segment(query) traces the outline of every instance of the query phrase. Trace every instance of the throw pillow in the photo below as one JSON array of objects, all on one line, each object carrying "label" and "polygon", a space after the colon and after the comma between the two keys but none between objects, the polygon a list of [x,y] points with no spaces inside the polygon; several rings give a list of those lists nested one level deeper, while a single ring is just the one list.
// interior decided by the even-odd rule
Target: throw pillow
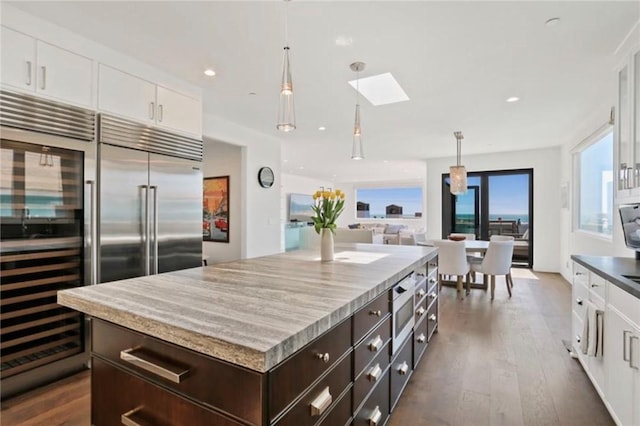
[{"label": "throw pillow", "polygon": [[358,229],[360,228],[360,224],[358,223],[354,224],[349,224],[348,227],[350,229]]},{"label": "throw pillow", "polygon": [[394,224],[387,224],[384,233],[387,234],[397,234],[401,231],[399,230],[406,228],[406,225]]}]

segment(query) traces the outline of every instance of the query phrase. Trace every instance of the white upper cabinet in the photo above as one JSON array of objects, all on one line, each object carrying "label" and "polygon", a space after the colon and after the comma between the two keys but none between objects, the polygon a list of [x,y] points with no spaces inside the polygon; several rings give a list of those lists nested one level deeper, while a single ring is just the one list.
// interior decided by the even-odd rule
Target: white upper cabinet
[{"label": "white upper cabinet", "polygon": [[98,109],[149,124],[154,124],[172,130],[196,136],[201,136],[202,109],[200,100],[185,95],[147,81],[143,79],[105,65],[99,64],[99,78]]},{"label": "white upper cabinet", "polygon": [[616,123],[615,127],[617,184],[618,197],[623,198],[633,195],[640,194],[640,50],[636,50],[628,56],[626,61],[618,68],[617,79],[617,88]]},{"label": "white upper cabinet", "polygon": [[2,83],[15,88],[79,105],[88,107],[92,107],[92,60],[64,49],[55,46],[2,26]]}]

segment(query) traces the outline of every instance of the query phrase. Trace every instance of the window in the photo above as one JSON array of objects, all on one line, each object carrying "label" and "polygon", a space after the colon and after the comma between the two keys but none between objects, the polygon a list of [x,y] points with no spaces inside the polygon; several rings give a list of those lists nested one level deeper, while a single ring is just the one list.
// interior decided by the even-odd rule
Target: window
[{"label": "window", "polygon": [[373,218],[377,219],[394,218],[401,218],[405,219],[414,218],[421,218],[423,209],[423,192],[422,187],[417,186],[415,187],[368,188],[356,189],[356,216],[359,218]]},{"label": "window", "polygon": [[600,234],[611,235],[613,226],[613,134],[610,130],[598,137],[591,143],[577,153],[576,163],[578,167],[577,175],[578,179],[578,197],[577,228],[583,230]]}]

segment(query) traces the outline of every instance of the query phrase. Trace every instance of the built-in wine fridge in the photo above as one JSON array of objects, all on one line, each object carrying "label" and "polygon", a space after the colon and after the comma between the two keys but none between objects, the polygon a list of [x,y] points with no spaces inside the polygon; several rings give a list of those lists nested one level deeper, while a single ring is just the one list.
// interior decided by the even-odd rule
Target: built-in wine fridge
[{"label": "built-in wine fridge", "polygon": [[82,314],[56,304],[58,290],[93,284],[95,258],[93,243],[95,239],[95,114],[90,111],[7,91],[0,91],[0,98],[0,378],[0,386],[3,399],[82,369],[88,360],[85,335],[87,328]]}]

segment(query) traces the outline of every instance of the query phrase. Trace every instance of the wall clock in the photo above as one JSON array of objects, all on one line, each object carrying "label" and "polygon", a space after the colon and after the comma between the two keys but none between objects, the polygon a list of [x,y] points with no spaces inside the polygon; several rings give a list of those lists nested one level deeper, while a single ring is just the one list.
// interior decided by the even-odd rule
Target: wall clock
[{"label": "wall clock", "polygon": [[274,175],[273,170],[269,167],[261,167],[258,173],[258,181],[261,187],[265,188],[269,188],[273,185],[274,181]]}]

